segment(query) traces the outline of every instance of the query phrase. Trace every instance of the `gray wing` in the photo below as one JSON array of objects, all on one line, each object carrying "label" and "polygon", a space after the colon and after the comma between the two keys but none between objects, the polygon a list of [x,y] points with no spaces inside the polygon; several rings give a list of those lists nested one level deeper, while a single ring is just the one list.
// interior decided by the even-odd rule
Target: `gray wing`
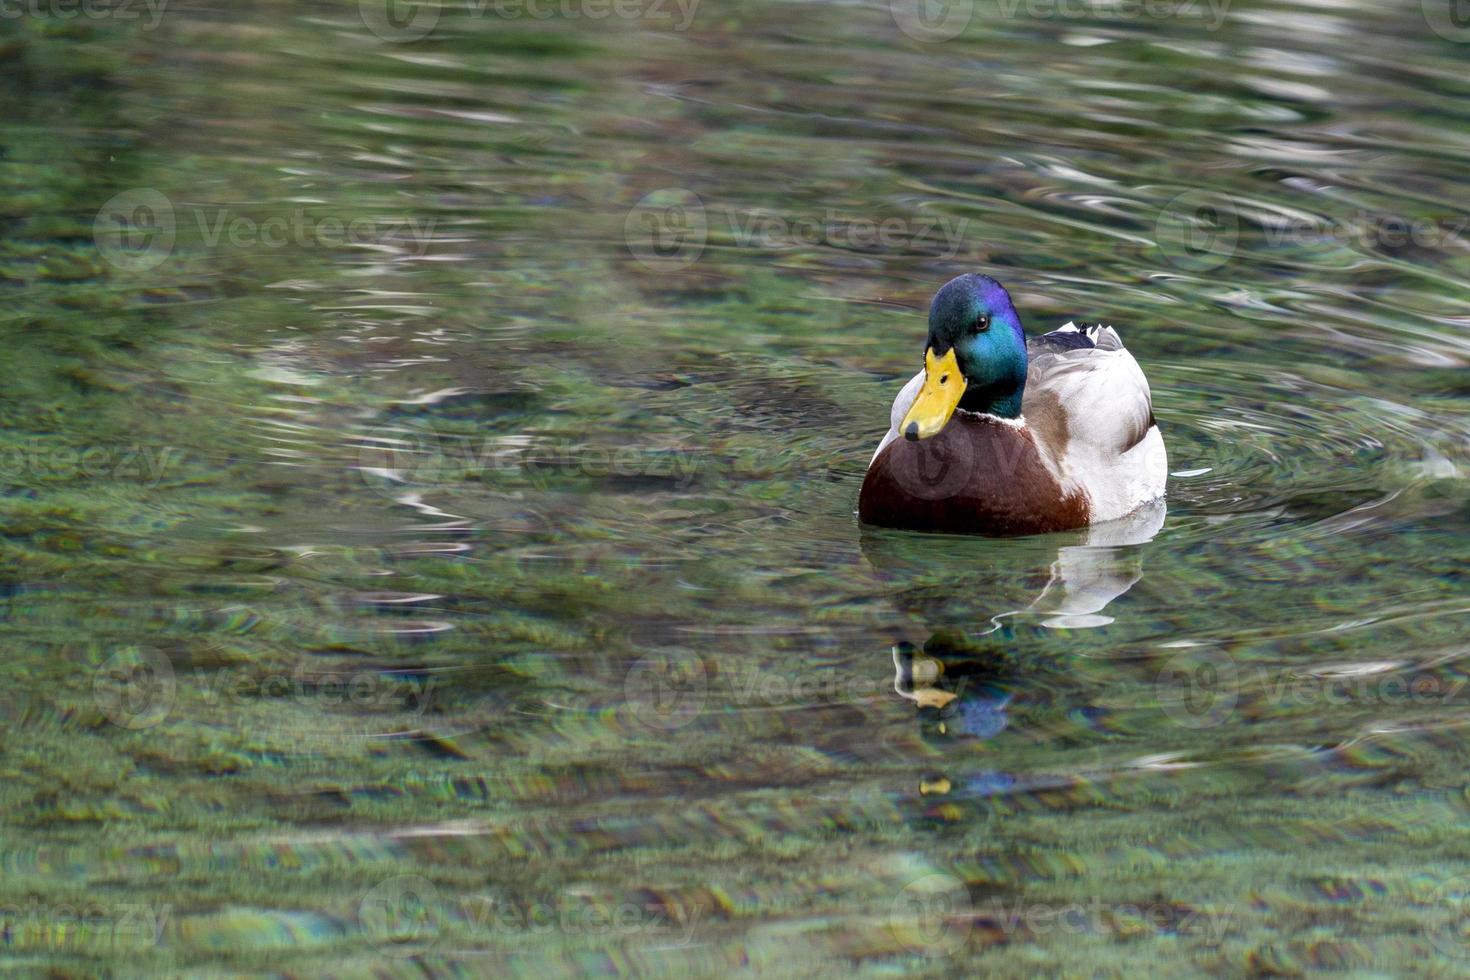
[{"label": "gray wing", "polygon": [[1154,424],[1149,386],[1144,374],[1112,326],[1095,325],[1079,327],[1070,322],[1061,329],[1032,339],[1028,344],[1029,364],[1023,411],[1032,428],[1062,451],[1090,450],[1108,454],[1122,454],[1141,442]]}]

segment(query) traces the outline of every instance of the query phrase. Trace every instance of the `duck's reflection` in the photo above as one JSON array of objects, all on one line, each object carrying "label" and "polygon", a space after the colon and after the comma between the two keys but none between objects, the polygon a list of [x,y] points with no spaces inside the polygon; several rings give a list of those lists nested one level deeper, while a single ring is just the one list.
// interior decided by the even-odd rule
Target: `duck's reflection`
[{"label": "duck's reflection", "polygon": [[907,642],[895,645],[892,652],[895,671],[894,691],[915,704],[926,738],[965,737],[984,740],[999,734],[1007,726],[1006,708],[1013,696],[1010,684],[1015,664],[1007,649],[998,644],[974,645],[955,634],[940,631],[929,638],[922,650]]},{"label": "duck's reflection", "polygon": [[[1121,520],[1098,525],[1070,535],[1005,542],[976,539],[943,541],[947,554],[936,559],[935,536],[865,536],[863,553],[876,568],[895,575],[903,586],[896,600],[925,621],[964,622],[964,630],[935,630],[921,647],[902,641],[892,648],[895,693],[913,703],[924,740],[956,746],[992,740],[1010,725],[1008,711],[1027,685],[1039,683],[1033,672],[1018,665],[1031,660],[1015,649],[1024,634],[1005,628],[1018,619],[1030,619],[1050,629],[1093,628],[1115,622],[1104,610],[1143,578],[1144,545],[1155,537],[1163,526],[1166,510],[1159,500]],[[920,778],[919,791],[926,796],[956,794],[987,797],[1006,793],[1015,786],[1015,777],[1002,771],[984,770],[970,773],[956,784],[947,774],[935,772]],[[976,605],[990,598],[1000,608],[977,615]],[[1035,591],[1044,567],[1050,573],[1039,593]],[[1026,604],[1027,588],[1034,597]]]},{"label": "duck's reflection", "polygon": [[[1007,709],[1015,693],[1015,663],[1007,648],[997,639],[988,639],[982,644],[971,643],[955,634],[940,632],[930,637],[921,650],[906,642],[894,646],[895,692],[915,704],[922,735],[926,741],[946,743],[986,741],[1000,734],[1009,724]],[[953,793],[986,797],[1004,792],[1015,783],[1010,773],[988,770],[968,773],[957,786],[945,772],[932,772],[920,778],[918,788],[921,796],[948,796]]]},{"label": "duck's reflection", "polygon": [[[1032,618],[1044,627],[1077,629],[1108,625],[1115,620],[1103,611],[1143,577],[1144,546],[1161,531],[1167,511],[1163,500],[1156,500],[1122,519],[1063,534],[1015,539],[922,535],[865,528],[860,543],[865,559],[879,572],[894,578],[899,588],[893,599],[924,622],[960,623],[959,617],[974,617],[976,600],[992,607],[984,612],[987,622],[965,622],[966,633],[988,633],[1010,618]],[[1037,593],[1038,572],[1049,576]]]},{"label": "duck's reflection", "polygon": [[1029,609],[1049,615],[1040,624],[1052,628],[1084,628],[1108,625],[1114,621],[1113,617],[1102,614],[1104,609],[1143,577],[1143,550],[1134,546],[1145,544],[1158,534],[1163,526],[1166,510],[1163,500],[1158,499],[1122,519],[1085,528],[1085,542],[1060,547],[1051,568],[1051,579]]}]

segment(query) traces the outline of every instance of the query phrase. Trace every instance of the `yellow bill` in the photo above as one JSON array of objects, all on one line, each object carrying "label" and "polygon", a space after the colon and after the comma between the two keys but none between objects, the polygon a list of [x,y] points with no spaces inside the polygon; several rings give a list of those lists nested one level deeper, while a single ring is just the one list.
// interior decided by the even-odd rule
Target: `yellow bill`
[{"label": "yellow bill", "polygon": [[952,346],[942,358],[936,357],[931,347],[925,353],[925,379],[922,389],[901,423],[900,432],[909,440],[926,439],[938,434],[950,420],[968,384],[958,367],[955,350]]}]

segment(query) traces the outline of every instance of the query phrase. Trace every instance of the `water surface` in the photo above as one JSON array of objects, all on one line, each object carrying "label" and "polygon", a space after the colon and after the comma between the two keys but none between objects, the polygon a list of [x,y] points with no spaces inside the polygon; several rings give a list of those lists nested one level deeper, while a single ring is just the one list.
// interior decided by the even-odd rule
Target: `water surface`
[{"label": "water surface", "polygon": [[[979,0],[961,34],[932,44],[905,34],[886,4],[704,3],[690,17],[501,16],[495,6],[444,7],[425,36],[402,39],[351,3],[246,8],[200,1],[148,20],[26,16],[0,21],[0,320],[10,369],[0,378],[4,625],[0,946],[13,969],[93,973],[666,974],[1170,975],[1463,973],[1467,968],[1465,563],[1470,554],[1469,219],[1470,97],[1455,31],[1417,4],[1240,3],[1158,16]],[[1146,370],[1171,459],[1167,507],[1118,528],[1001,542],[862,529],[855,495],[897,388],[919,365],[928,296],[962,270],[1005,280],[1032,331],[1076,317],[1114,322]]]}]

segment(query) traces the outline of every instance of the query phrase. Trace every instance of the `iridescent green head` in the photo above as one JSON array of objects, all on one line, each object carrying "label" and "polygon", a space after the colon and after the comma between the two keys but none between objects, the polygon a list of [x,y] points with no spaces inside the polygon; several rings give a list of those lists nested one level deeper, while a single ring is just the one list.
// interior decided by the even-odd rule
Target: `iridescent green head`
[{"label": "iridescent green head", "polygon": [[908,439],[927,438],[943,430],[956,408],[1013,419],[1020,415],[1028,362],[1026,340],[1018,314],[1005,288],[997,280],[980,274],[964,274],[948,282],[937,292],[931,304],[925,358],[925,386],[900,427]]}]

